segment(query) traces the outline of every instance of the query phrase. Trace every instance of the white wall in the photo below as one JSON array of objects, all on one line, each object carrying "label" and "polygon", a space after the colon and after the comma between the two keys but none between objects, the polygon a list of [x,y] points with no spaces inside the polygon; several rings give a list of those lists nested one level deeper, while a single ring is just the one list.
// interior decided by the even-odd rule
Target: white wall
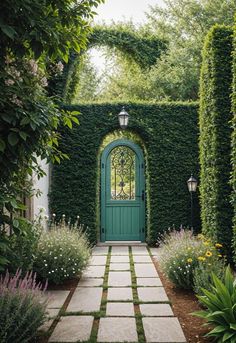
[{"label": "white wall", "polygon": [[38,180],[36,176],[33,179],[34,185],[34,189],[42,191],[40,196],[36,196],[36,194],[33,198],[33,215],[34,219],[39,213],[41,207],[45,209],[45,215],[49,215],[49,203],[48,199],[49,187],[50,176],[49,171],[49,164],[46,163],[46,160],[39,160],[39,163],[46,174],[46,175]]}]

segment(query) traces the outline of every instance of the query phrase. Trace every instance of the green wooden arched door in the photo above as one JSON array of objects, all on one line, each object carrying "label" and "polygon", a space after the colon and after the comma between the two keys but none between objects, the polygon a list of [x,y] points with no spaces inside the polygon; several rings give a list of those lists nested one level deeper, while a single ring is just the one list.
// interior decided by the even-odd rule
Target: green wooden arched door
[{"label": "green wooden arched door", "polygon": [[111,143],[104,149],[101,160],[101,241],[144,241],[145,237],[145,193],[144,164],[143,153],[139,146],[130,141],[121,139],[123,140],[117,140]]}]

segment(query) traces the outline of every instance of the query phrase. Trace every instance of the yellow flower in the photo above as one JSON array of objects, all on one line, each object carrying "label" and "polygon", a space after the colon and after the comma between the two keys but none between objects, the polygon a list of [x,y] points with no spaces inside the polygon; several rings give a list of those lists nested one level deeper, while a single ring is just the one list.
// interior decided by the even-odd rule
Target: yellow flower
[{"label": "yellow flower", "polygon": [[191,263],[193,261],[192,258],[188,258],[187,261],[189,263]]},{"label": "yellow flower", "polygon": [[193,248],[188,247],[187,251],[188,250],[189,251]]},{"label": "yellow flower", "polygon": [[203,244],[206,246],[209,246],[209,242],[207,241],[206,240]]},{"label": "yellow flower", "polygon": [[205,261],[207,259],[205,257],[201,256],[199,256],[198,259],[200,261]]},{"label": "yellow flower", "polygon": [[222,257],[222,254],[218,254],[218,257]]},{"label": "yellow flower", "polygon": [[205,255],[208,257],[211,257],[212,256],[212,252],[208,250]]},{"label": "yellow flower", "polygon": [[217,248],[222,248],[224,246],[222,244],[218,243],[216,243],[215,246]]},{"label": "yellow flower", "polygon": [[204,235],[200,234],[199,234],[196,236],[200,239],[204,239]]}]

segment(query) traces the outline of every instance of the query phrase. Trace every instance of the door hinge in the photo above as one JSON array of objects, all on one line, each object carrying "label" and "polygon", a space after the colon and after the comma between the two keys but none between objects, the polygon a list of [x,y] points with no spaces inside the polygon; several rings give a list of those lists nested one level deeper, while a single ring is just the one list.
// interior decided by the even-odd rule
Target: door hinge
[{"label": "door hinge", "polygon": [[102,168],[104,168],[104,163],[102,163]]},{"label": "door hinge", "polygon": [[145,231],[143,227],[142,229],[142,233],[146,232]]},{"label": "door hinge", "polygon": [[142,162],[141,166],[143,170],[144,167],[144,164]]},{"label": "door hinge", "polygon": [[105,233],[105,229],[103,227],[102,229],[102,233]]}]

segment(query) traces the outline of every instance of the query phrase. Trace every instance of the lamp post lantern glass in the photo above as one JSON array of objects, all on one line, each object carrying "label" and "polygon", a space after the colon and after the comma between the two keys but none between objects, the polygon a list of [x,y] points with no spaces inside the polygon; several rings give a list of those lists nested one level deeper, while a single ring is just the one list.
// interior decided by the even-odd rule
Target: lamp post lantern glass
[{"label": "lamp post lantern glass", "polygon": [[196,192],[198,182],[197,181],[193,176],[191,173],[191,177],[188,179],[187,183],[189,192]]},{"label": "lamp post lantern glass", "polygon": [[193,193],[196,192],[198,183],[196,179],[194,178],[192,174],[191,173],[191,177],[188,179],[187,183],[188,189],[190,193],[191,201],[191,229],[193,229]]},{"label": "lamp post lantern glass", "polygon": [[126,129],[128,125],[129,118],[129,114],[125,111],[125,108],[124,105],[121,111],[118,115],[119,122],[121,129]]}]

